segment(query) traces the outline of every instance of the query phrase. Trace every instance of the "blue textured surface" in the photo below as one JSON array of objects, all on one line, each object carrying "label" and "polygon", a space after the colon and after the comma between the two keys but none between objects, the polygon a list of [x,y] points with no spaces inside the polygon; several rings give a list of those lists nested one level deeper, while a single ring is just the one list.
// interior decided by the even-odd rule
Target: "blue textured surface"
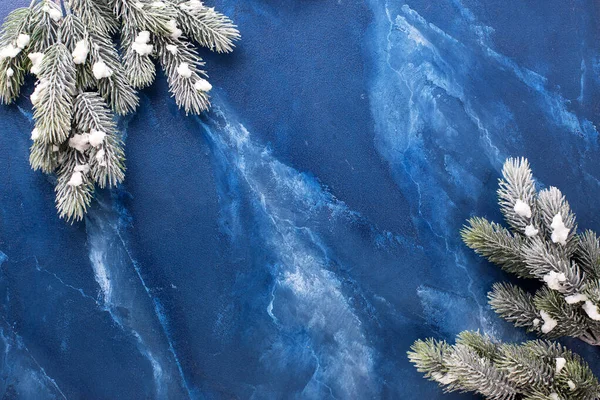
[{"label": "blue textured surface", "polygon": [[[215,5],[238,22],[244,38],[235,54],[224,56],[206,55],[215,91],[213,112],[201,118],[186,118],[167,95],[164,78],[143,94],[141,111],[120,123],[127,136],[128,177],[121,191],[100,193],[87,221],[72,226],[59,221],[54,210],[52,180],[29,169],[30,102],[0,108],[0,391],[6,399],[231,399],[362,399],[473,398],[468,395],[444,395],[433,383],[424,381],[406,360],[406,350],[415,339],[429,336],[451,339],[463,329],[480,329],[504,340],[523,340],[524,334],[498,319],[486,305],[486,291],[504,275],[469,252],[460,242],[458,231],[470,214],[500,219],[494,196],[502,161],[509,156],[528,156],[542,185],[557,185],[567,194],[583,228],[600,229],[597,200],[600,196],[598,133],[600,99],[599,2],[591,0],[444,0],[440,1],[344,0],[218,0]],[[575,342],[570,343],[600,372],[599,353]],[[24,0],[4,0],[0,6],[2,16]]]}]

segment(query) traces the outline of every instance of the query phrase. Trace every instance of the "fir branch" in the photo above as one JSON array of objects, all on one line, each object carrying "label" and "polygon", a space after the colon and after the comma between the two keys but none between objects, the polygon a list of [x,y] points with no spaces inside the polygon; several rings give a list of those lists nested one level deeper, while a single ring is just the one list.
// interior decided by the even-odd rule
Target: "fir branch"
[{"label": "fir branch", "polygon": [[524,400],[556,400],[557,398],[557,394],[555,393],[547,393],[535,391],[533,391],[533,392],[525,397],[524,396]]},{"label": "fir branch", "polygon": [[31,24],[32,28],[31,39],[31,43],[29,49],[30,53],[43,53],[50,47],[57,43],[59,35],[59,31],[63,14],[59,6],[51,1],[44,0],[33,7]]},{"label": "fir branch", "polygon": [[[239,32],[228,18],[194,0],[184,3],[179,0],[33,0],[29,8],[17,9],[7,17],[0,32],[0,103],[11,103],[18,97],[28,70],[39,78],[32,97],[36,127],[32,133],[33,143],[30,150],[30,162],[33,169],[58,174],[57,201],[60,216],[70,220],[81,220],[88,207],[95,187],[114,187],[123,181],[125,169],[123,143],[117,132],[111,110],[120,115],[130,114],[137,108],[139,101],[136,90],[152,83],[156,76],[155,57],[165,71],[176,104],[188,113],[200,113],[209,107],[208,93],[212,87],[205,79],[204,64],[193,44],[183,37],[183,31],[179,27],[184,17],[192,39],[197,38],[200,44],[218,52],[230,52],[233,48],[233,42],[239,39]],[[121,57],[112,36],[118,31],[121,35]]]},{"label": "fir branch", "polygon": [[557,384],[565,395],[564,396],[565,399],[584,400],[598,399],[598,382],[592,371],[586,363],[578,355],[574,354],[569,351],[564,356],[567,361],[564,367],[557,377]]},{"label": "fir branch", "polygon": [[104,35],[114,35],[118,30],[119,25],[117,20],[115,19],[111,9],[105,0],[71,0],[69,2],[73,12],[80,17],[84,25],[97,32]]},{"label": "fir branch", "polygon": [[530,271],[520,251],[521,247],[524,242],[520,236],[511,234],[508,230],[497,224],[482,218],[471,218],[461,232],[463,240],[466,244],[478,254],[486,258],[491,262],[500,266],[507,272],[516,274],[518,277],[530,278],[534,276]]},{"label": "fir branch", "polygon": [[501,355],[498,356],[497,366],[508,375],[508,379],[516,384],[520,388],[529,391],[543,391],[554,387],[555,366],[551,359],[539,355],[532,351],[526,346],[522,346],[511,344],[505,344],[500,347]]},{"label": "fir branch", "polygon": [[565,226],[570,230],[565,248],[567,256],[571,256],[577,249],[577,237],[576,233],[577,227],[575,216],[572,212],[568,203],[560,190],[555,187],[551,187],[548,189],[541,190],[537,199],[537,208],[539,209],[540,221],[546,232],[553,232],[552,224],[554,217],[560,214]]},{"label": "fir branch", "polygon": [[[88,35],[85,26],[79,17],[74,14],[69,14],[64,20],[60,32],[61,42],[66,46],[70,54],[74,53],[78,45],[83,42],[88,50],[90,45]],[[84,62],[82,63],[76,64],[76,69],[77,89],[82,90],[86,90],[96,86],[96,81],[93,74],[91,66],[89,62]],[[87,56],[85,61],[89,61]]]},{"label": "fir branch", "polygon": [[585,274],[581,271],[576,263],[571,263],[569,258],[562,249],[551,243],[546,242],[538,236],[534,238],[526,245],[522,249],[522,254],[532,274],[542,281],[547,280],[550,273],[564,274],[564,277],[557,287],[552,288],[566,294],[573,294],[581,291],[584,284]]},{"label": "fir branch", "polygon": [[[150,58],[152,51],[148,54],[144,51],[136,50],[135,47],[141,33],[153,38],[164,36],[168,36],[170,32],[168,27],[169,21],[176,17],[177,13],[170,3],[123,0],[110,0],[115,14],[122,20],[121,43],[124,61],[127,66],[127,77],[134,87],[140,89],[149,85],[154,81],[156,73],[155,67]],[[145,41],[137,45],[153,46]]]},{"label": "fir branch", "polygon": [[501,211],[509,225],[518,232],[523,232],[527,225],[531,224],[531,217],[520,215],[515,211],[515,204],[520,200],[531,207],[535,206],[535,185],[528,161],[524,158],[509,158],[505,163],[502,172],[504,178],[500,180],[498,194]]},{"label": "fir branch", "polygon": [[106,135],[101,143],[96,146],[92,146],[89,151],[89,159],[90,173],[93,180],[97,183],[100,188],[108,187],[114,187],[123,181],[125,169],[124,162],[125,159],[122,140],[117,136],[116,127],[113,117],[103,100],[97,93],[91,92],[79,94],[75,102],[74,117],[75,125],[80,132],[88,132],[97,131],[102,132]]},{"label": "fir branch", "polygon": [[4,47],[8,45],[18,46],[16,42],[20,34],[29,34],[28,30],[32,13],[32,8],[18,8],[9,13],[2,26],[0,34],[0,46]]},{"label": "fir branch", "polygon": [[[27,58],[25,52],[19,46],[18,42],[20,35],[27,35],[30,41],[28,29],[32,13],[31,8],[18,8],[8,15],[3,25],[0,34],[0,102],[4,104],[9,104],[15,101],[19,97],[21,88],[24,82],[25,73],[27,64]],[[29,43],[25,46],[28,47]]]},{"label": "fir branch", "polygon": [[[598,381],[586,362],[578,355],[567,349],[558,343],[544,340],[528,341],[524,346],[533,355],[544,359],[550,364],[554,363],[554,383],[556,392],[561,394],[563,399],[573,399],[588,400],[597,399],[600,394]],[[559,370],[556,363],[558,359],[564,359],[564,366]]]},{"label": "fir branch", "polygon": [[99,93],[104,97],[112,109],[119,115],[125,115],[134,112],[137,108],[139,104],[139,99],[135,90],[130,84],[125,75],[125,71],[122,64],[118,53],[109,37],[97,32],[89,32],[90,48],[90,56],[92,64],[104,63],[111,73],[109,77],[97,78],[97,85]]},{"label": "fir branch", "polygon": [[13,58],[6,58],[0,61],[0,103],[5,104],[12,104],[20,95],[22,86],[24,82],[26,72],[25,67],[27,61],[26,60],[23,55],[18,55]]},{"label": "fir branch", "polygon": [[595,279],[588,281],[585,288],[583,292],[587,297],[590,300],[597,304],[600,304],[600,281],[596,279]]},{"label": "fir branch", "polygon": [[418,340],[411,346],[411,350],[408,354],[409,359],[416,367],[419,372],[424,373],[426,378],[436,381],[451,381],[454,379],[447,375],[449,371],[445,360],[452,351],[452,347],[443,341],[437,341],[433,339],[429,339],[425,341]]},{"label": "fir branch", "polygon": [[516,325],[549,337],[572,336],[594,345],[600,345],[600,246],[600,242],[596,235],[590,231],[578,236],[575,216],[563,194],[556,188],[552,187],[536,193],[533,177],[527,159],[508,159],[503,169],[503,178],[500,182],[499,202],[506,219],[511,227],[511,231],[481,218],[472,218],[462,232],[464,242],[478,253],[512,273],[524,278],[536,278],[546,285],[533,296],[513,285],[495,285],[489,296],[491,307],[503,317]]},{"label": "fir branch", "polygon": [[535,306],[533,296],[517,286],[512,284],[504,283],[495,283],[493,289],[488,295],[489,302],[493,310],[506,320],[512,323],[517,327],[525,327],[529,331],[538,331],[541,323],[541,317]]},{"label": "fir branch", "polygon": [[550,360],[554,360],[560,357],[564,358],[570,355],[568,351],[563,345],[558,342],[546,340],[531,340],[524,343],[523,346],[530,352],[534,355],[538,357]]},{"label": "fir branch", "polygon": [[40,68],[39,81],[32,99],[34,106],[34,117],[36,121],[36,126],[41,135],[40,140],[45,143],[60,144],[68,138],[70,131],[73,106],[73,99],[76,89],[75,83],[76,75],[75,66],[70,54],[64,44],[60,43],[50,47],[46,52]]},{"label": "fir branch", "polygon": [[240,39],[240,34],[236,26],[229,18],[222,14],[217,12],[212,8],[196,3],[192,1],[177,0],[179,14],[177,19],[178,23],[185,35],[202,46],[206,47],[219,53],[228,53],[233,51],[235,46],[234,42]]},{"label": "fir branch", "polygon": [[581,337],[585,335],[589,329],[588,319],[578,305],[572,305],[567,303],[563,295],[556,291],[544,287],[537,291],[534,300],[535,305],[538,310],[542,310],[548,313],[557,323],[556,327],[549,331],[546,336],[552,338],[557,338],[562,336]]},{"label": "fir branch", "polygon": [[164,36],[169,35],[168,22],[177,17],[177,12],[170,3],[160,2],[150,2],[146,0],[109,0],[109,5],[112,6],[114,14],[121,19],[124,27],[137,29],[139,31],[149,31],[157,35]]},{"label": "fir branch", "polygon": [[479,357],[486,358],[493,361],[497,359],[501,355],[499,343],[494,342],[489,336],[482,335],[478,332],[464,331],[457,335],[456,344],[466,346],[475,351]]},{"label": "fir branch", "polygon": [[40,170],[45,173],[53,173],[58,166],[58,155],[59,147],[50,143],[44,143],[40,140],[35,140],[30,149],[30,155],[29,160],[33,171]]},{"label": "fir branch", "polygon": [[436,382],[447,391],[458,391],[479,393],[487,399],[507,399],[588,400],[597,399],[600,392],[600,384],[584,360],[557,343],[539,340],[526,342],[520,345],[496,343],[490,338],[475,332],[462,332],[454,346],[431,339],[416,342],[408,353],[409,359],[426,378]]},{"label": "fir branch", "polygon": [[454,387],[459,388],[463,391],[471,391],[482,395],[491,399],[515,399],[519,392],[519,388],[515,383],[510,381],[508,374],[496,367],[493,362],[489,359],[479,356],[476,351],[465,345],[455,345],[454,350],[448,358],[447,363],[450,375],[456,377],[456,381],[452,383]]},{"label": "fir branch", "polygon": [[133,45],[139,32],[133,28],[124,26],[121,35],[121,46],[123,57],[123,61],[124,65],[127,65],[126,72],[126,77],[133,87],[137,89],[142,89],[150,85],[155,80],[156,74],[156,68],[152,60],[149,55],[143,55],[134,50]]},{"label": "fir branch", "polygon": [[[159,56],[159,61],[165,72],[169,85],[170,90],[178,106],[183,108],[187,114],[199,114],[209,108],[210,104],[207,92],[198,87],[198,84],[205,82],[206,72],[201,69],[204,65],[197,53],[191,44],[183,40],[168,38],[157,38],[156,44]],[[188,72],[187,76],[184,72],[184,70]]]},{"label": "fir branch", "polygon": [[587,275],[596,279],[600,279],[600,242],[595,232],[588,230],[581,235],[579,237],[577,250],[574,255],[576,262],[580,265]]},{"label": "fir branch", "polygon": [[[93,183],[85,171],[87,164],[87,160],[85,156],[75,149],[69,148],[62,153],[63,157],[62,163],[57,173],[57,184],[55,189],[56,197],[56,205],[60,217],[72,222],[81,220],[84,217],[91,202],[94,189]],[[72,182],[75,173],[82,179],[82,183],[77,185]],[[83,168],[83,171],[76,171],[77,167]]]}]

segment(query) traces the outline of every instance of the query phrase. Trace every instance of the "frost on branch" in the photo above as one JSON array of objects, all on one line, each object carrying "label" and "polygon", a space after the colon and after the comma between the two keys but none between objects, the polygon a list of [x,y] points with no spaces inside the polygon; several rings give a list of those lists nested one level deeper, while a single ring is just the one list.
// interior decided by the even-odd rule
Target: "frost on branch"
[{"label": "frost on branch", "polygon": [[505,163],[498,193],[501,209],[510,229],[481,218],[472,218],[462,232],[463,239],[468,246],[505,270],[522,278],[538,279],[544,285],[533,296],[512,284],[495,285],[489,296],[491,306],[500,315],[517,326],[523,327],[547,337],[573,336],[593,345],[600,345],[600,273],[600,242],[594,232],[577,233],[576,218],[562,193],[555,186],[537,192],[528,161],[524,159],[509,159]]},{"label": "frost on branch", "polygon": [[89,53],[89,48],[87,43],[85,39],[84,39],[77,41],[75,48],[72,53],[73,59],[75,64],[79,65],[81,64],[85,64],[87,57]]},{"label": "frost on branch", "polygon": [[[208,81],[203,62],[196,51],[195,44],[220,52],[231,52],[240,36],[234,24],[226,17],[199,1],[166,0],[162,1],[138,0],[63,0],[61,8],[56,1],[34,0],[30,6],[14,10],[5,20],[0,33],[0,103],[11,104],[18,98],[27,73],[31,73],[37,80],[30,98],[34,111],[35,127],[31,134],[30,164],[34,170],[57,174],[56,203],[60,216],[69,220],[83,219],[96,187],[113,187],[123,181],[125,172],[123,144],[117,132],[113,114],[126,115],[135,111],[140,103],[136,90],[150,85],[156,77],[156,63],[163,69],[176,104],[187,113],[198,114],[210,107],[209,93],[212,87]],[[119,49],[114,37],[117,33],[121,39]]]},{"label": "frost on branch", "polygon": [[94,63],[92,71],[93,71],[94,77],[98,80],[100,80],[106,78],[110,78],[113,74],[113,70],[109,68],[107,64],[103,61],[101,60]]},{"label": "frost on branch", "polygon": [[150,40],[150,31],[142,31],[138,33],[133,44],[131,45],[132,49],[140,55],[143,56],[152,54],[154,47],[153,45],[148,43]]},{"label": "frost on branch", "polygon": [[445,342],[432,339],[415,342],[408,353],[409,359],[426,378],[437,383],[447,392],[474,392],[488,399],[554,399],[591,400],[596,399],[600,389],[600,384],[586,362],[580,357],[557,343],[541,340],[529,341],[519,345],[499,343],[477,332],[463,332],[458,337],[455,345],[450,345]]}]

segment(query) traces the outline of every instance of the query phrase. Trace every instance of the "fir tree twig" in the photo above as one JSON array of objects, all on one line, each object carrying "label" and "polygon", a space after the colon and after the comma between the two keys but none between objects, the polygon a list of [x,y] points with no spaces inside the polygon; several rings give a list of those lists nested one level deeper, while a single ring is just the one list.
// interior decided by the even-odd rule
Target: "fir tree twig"
[{"label": "fir tree twig", "polygon": [[509,159],[505,163],[498,193],[500,206],[510,230],[481,218],[471,218],[462,232],[464,242],[482,256],[506,270],[522,278],[534,278],[545,284],[534,296],[513,285],[495,285],[489,296],[491,307],[504,318],[518,326],[524,327],[546,337],[572,336],[594,345],[600,345],[600,240],[591,230],[578,235],[576,219],[564,195],[555,186],[537,192],[528,161],[524,159]]},{"label": "fir tree twig", "polygon": [[[114,187],[123,181],[125,171],[123,142],[116,129],[113,113],[124,116],[135,111],[140,103],[136,90],[150,85],[156,77],[156,60],[163,68],[176,104],[188,113],[198,114],[208,109],[211,86],[203,69],[204,64],[192,42],[217,52],[231,52],[240,36],[238,30],[228,18],[197,0],[165,0],[161,1],[139,0],[32,0],[29,7],[16,9],[8,15],[0,31],[0,103],[11,104],[18,98],[27,73],[37,76],[38,80],[31,98],[34,110],[35,127],[31,135],[30,163],[33,169],[57,174],[56,205],[60,216],[70,221],[83,219],[90,204],[95,187]],[[113,36],[118,32],[121,38],[120,53]]]},{"label": "fir tree twig", "polygon": [[451,346],[445,342],[432,339],[415,342],[408,353],[409,359],[425,377],[439,384],[447,392],[457,391],[478,393],[488,399],[499,399],[596,400],[600,394],[600,384],[585,361],[580,357],[557,343],[541,340],[529,341],[519,345],[497,343],[490,338],[475,332],[463,332],[458,337],[455,345]]}]

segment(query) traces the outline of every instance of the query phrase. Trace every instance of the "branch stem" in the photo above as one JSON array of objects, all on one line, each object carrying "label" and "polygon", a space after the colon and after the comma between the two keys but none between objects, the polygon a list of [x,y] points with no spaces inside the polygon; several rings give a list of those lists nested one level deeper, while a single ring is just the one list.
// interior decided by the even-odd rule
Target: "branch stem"
[{"label": "branch stem", "polygon": [[590,330],[583,335],[579,337],[581,340],[590,345],[595,346],[600,346],[600,341]]}]

